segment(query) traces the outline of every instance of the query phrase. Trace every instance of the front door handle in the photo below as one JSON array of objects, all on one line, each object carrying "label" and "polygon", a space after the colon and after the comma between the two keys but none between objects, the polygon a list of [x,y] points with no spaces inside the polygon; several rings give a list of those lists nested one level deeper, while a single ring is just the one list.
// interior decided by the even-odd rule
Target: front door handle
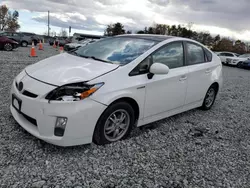
[{"label": "front door handle", "polygon": [[208,69],[204,72],[207,74],[211,73],[212,70],[210,69]]},{"label": "front door handle", "polygon": [[183,81],[187,79],[187,77],[188,76],[184,75],[180,77],[179,81]]}]

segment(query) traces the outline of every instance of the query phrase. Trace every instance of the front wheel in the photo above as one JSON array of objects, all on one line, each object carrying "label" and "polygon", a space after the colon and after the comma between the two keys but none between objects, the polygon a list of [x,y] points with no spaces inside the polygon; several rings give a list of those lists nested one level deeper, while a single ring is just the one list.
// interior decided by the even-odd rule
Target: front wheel
[{"label": "front wheel", "polygon": [[237,65],[238,68],[241,68],[242,61],[241,63],[240,61]]},{"label": "front wheel", "polygon": [[4,50],[8,51],[12,51],[13,49],[13,47],[11,43],[6,43],[4,46]]},{"label": "front wheel", "polygon": [[93,140],[95,144],[102,145],[107,144],[113,142],[124,139],[128,136],[131,131],[133,124],[134,126],[135,118],[134,111],[132,107],[128,103],[124,102],[121,101],[113,104],[106,109],[99,119],[96,126],[94,133]]},{"label": "front wheel", "polygon": [[208,90],[205,96],[202,107],[201,108],[201,109],[206,110],[212,109],[211,108],[213,105],[214,104],[217,92],[217,87],[214,85],[212,85]]}]

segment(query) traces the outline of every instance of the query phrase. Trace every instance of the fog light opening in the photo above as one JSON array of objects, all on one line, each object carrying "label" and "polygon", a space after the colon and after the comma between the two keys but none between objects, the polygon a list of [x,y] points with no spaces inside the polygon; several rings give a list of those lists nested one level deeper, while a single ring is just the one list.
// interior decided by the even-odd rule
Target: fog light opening
[{"label": "fog light opening", "polygon": [[56,136],[60,136],[61,138],[64,134],[65,129],[67,122],[67,118],[65,117],[57,117],[56,124],[55,123],[54,135]]}]

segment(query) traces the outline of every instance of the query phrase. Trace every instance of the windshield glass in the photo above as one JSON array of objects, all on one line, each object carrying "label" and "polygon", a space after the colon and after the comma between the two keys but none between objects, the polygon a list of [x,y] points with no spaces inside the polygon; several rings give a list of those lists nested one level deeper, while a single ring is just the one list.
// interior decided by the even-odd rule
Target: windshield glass
[{"label": "windshield glass", "polygon": [[96,59],[100,59],[104,61],[113,63],[121,65],[124,65],[131,62],[149,49],[158,42],[150,40],[136,38],[124,37],[111,37],[113,38],[108,38],[97,41],[86,46],[84,46],[75,51],[74,54],[79,56],[86,57],[95,57]]},{"label": "windshield glass", "polygon": [[244,54],[242,55],[238,56],[241,58],[243,58],[250,57],[250,54]]}]

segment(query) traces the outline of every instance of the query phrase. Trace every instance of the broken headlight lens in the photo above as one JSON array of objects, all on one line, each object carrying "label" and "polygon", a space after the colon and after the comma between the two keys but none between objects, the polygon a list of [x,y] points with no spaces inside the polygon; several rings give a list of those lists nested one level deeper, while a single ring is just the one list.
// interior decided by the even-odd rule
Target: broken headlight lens
[{"label": "broken headlight lens", "polygon": [[104,83],[100,83],[91,85],[89,85],[85,83],[76,83],[74,84],[70,84],[62,86],[59,87],[50,92],[45,98],[46,99],[50,100],[49,101],[53,100],[60,101],[79,101],[84,99],[88,97],[98,90],[100,87],[104,85]]}]

